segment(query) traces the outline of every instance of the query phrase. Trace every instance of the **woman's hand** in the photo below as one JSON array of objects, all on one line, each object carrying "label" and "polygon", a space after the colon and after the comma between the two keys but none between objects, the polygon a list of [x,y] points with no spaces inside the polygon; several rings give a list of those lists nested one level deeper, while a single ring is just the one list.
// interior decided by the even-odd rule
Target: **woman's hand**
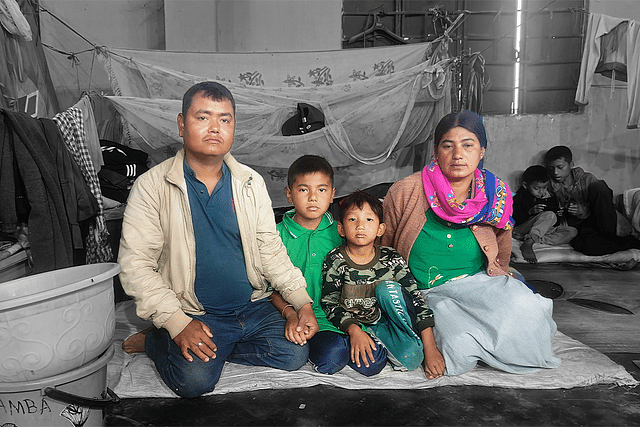
[{"label": "woman's hand", "polygon": [[361,361],[368,369],[370,361],[372,364],[374,361],[373,351],[377,349],[374,342],[371,337],[356,324],[352,324],[347,329],[347,333],[350,338],[350,355],[352,363],[355,363],[358,368],[361,367]]},{"label": "woman's hand", "polygon": [[443,376],[446,367],[444,359],[442,355],[437,348],[433,334],[432,328],[428,327],[422,331],[421,335],[424,351],[424,368],[425,374],[428,379],[434,379]]}]

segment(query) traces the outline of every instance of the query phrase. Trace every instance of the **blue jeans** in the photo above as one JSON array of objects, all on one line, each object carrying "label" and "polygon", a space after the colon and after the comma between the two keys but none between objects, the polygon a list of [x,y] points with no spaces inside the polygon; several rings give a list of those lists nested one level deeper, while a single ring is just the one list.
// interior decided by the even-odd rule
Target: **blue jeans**
[{"label": "blue jeans", "polygon": [[201,321],[209,327],[213,335],[212,341],[217,345],[216,357],[205,362],[194,355],[192,363],[186,360],[178,347],[165,329],[158,329],[146,335],[145,344],[145,352],[153,360],[160,375],[169,388],[182,397],[196,397],[213,390],[219,379],[225,361],[246,365],[267,366],[289,371],[296,370],[303,366],[308,359],[309,349],[307,345],[302,346],[290,342],[284,337],[285,320],[267,298],[246,305],[227,315],[206,314],[192,317]]},{"label": "blue jeans", "polygon": [[369,363],[369,367],[366,367],[362,362],[360,368],[350,360],[350,341],[348,335],[344,335],[331,331],[322,331],[317,333],[308,341],[309,347],[309,360],[314,364],[317,371],[324,374],[333,374],[339,371],[348,364],[354,370],[366,376],[371,376],[377,374],[386,366],[387,360],[387,351],[384,346],[376,341],[376,350],[373,350],[374,361]]}]

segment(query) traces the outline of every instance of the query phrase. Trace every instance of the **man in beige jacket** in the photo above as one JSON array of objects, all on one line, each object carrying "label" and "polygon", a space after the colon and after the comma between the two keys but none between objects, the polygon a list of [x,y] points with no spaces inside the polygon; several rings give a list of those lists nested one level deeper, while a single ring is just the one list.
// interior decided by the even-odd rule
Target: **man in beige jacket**
[{"label": "man in beige jacket", "polygon": [[[119,255],[122,271],[120,276],[125,292],[135,300],[138,315],[144,319],[151,319],[155,327],[132,336],[122,346],[128,352],[145,351],[152,360],[165,383],[180,396],[195,397],[214,390],[225,361],[294,370],[307,363],[308,352],[306,342],[318,329],[303,275],[291,262],[277,232],[271,204],[263,178],[253,170],[239,163],[230,155],[235,129],[235,101],[227,88],[215,82],[203,82],[190,87],[183,99],[182,111],[178,116],[179,133],[185,145],[174,158],[166,160],[138,178],[131,191],[124,217]],[[268,300],[273,287],[298,313],[301,342],[291,343],[284,336],[285,320]]]}]

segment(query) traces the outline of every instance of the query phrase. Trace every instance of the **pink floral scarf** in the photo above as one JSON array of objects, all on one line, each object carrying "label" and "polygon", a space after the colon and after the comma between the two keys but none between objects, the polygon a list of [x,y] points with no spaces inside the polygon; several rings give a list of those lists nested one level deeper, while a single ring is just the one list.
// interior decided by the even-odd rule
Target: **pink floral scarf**
[{"label": "pink floral scarf", "polygon": [[431,207],[436,215],[446,221],[461,224],[487,223],[498,228],[511,229],[514,223],[512,216],[512,195],[508,185],[492,173],[486,170],[476,169],[474,175],[475,195],[461,203],[457,203],[451,186],[448,180],[443,174],[436,160],[432,157],[431,162],[422,170],[422,178],[425,194]]}]

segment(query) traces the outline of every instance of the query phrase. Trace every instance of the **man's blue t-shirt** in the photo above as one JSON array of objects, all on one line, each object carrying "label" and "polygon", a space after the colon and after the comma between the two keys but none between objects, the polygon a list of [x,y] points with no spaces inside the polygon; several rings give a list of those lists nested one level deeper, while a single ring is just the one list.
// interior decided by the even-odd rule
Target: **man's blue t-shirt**
[{"label": "man's blue t-shirt", "polygon": [[233,201],[230,170],[223,163],[222,176],[210,196],[204,184],[196,178],[195,171],[184,161],[184,174],[187,186],[196,245],[196,261],[195,294],[208,313],[220,313],[229,312],[250,302],[250,297],[253,290],[248,279],[238,223]]}]

